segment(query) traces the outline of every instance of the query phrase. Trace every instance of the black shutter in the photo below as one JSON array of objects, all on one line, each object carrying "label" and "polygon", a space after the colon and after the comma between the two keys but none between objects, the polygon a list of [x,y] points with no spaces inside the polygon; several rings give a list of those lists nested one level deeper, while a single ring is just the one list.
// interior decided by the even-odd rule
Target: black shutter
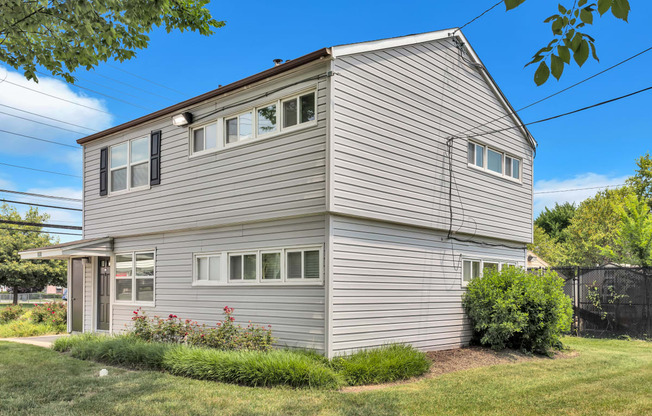
[{"label": "black shutter", "polygon": [[108,192],[108,147],[105,147],[100,150],[100,187],[99,185],[100,191],[100,196],[105,196]]},{"label": "black shutter", "polygon": [[150,150],[151,148],[150,167],[150,185],[160,185],[160,163],[161,141],[161,130],[151,132],[151,143]]}]

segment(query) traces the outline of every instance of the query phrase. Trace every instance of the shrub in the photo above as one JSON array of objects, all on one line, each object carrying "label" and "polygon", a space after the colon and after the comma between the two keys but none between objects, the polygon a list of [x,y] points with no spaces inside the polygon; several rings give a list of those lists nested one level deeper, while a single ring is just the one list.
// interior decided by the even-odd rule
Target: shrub
[{"label": "shrub", "polygon": [[274,340],[272,336],[271,324],[267,328],[250,323],[244,328],[234,323],[233,308],[224,306],[224,319],[216,324],[215,328],[209,327],[187,319],[183,320],[172,314],[165,319],[158,317],[150,318],[140,309],[134,311],[132,334],[143,341],[177,343],[214,348],[222,350],[244,350],[267,351],[271,349]]},{"label": "shrub", "polygon": [[34,307],[31,311],[31,320],[35,323],[44,323],[59,327],[67,325],[67,308],[66,303],[60,302],[47,302],[49,303],[38,304],[34,304]]},{"label": "shrub", "polygon": [[402,380],[421,375],[429,370],[430,363],[425,354],[408,345],[396,344],[391,344],[377,348],[360,351],[348,356],[337,357],[332,360],[332,365],[345,379],[349,385],[375,384]]},{"label": "shrub", "polygon": [[476,340],[494,349],[514,348],[537,353],[550,354],[552,348],[561,348],[560,335],[569,331],[572,317],[571,299],[563,293],[563,279],[559,278],[556,273],[549,271],[542,275],[533,275],[520,268],[509,267],[500,272],[488,271],[482,277],[474,279],[468,284],[468,289],[463,298],[463,304],[472,323]]},{"label": "shrub", "polygon": [[25,313],[25,311],[21,305],[9,305],[5,307],[0,307],[0,324],[9,322],[17,319]]},{"label": "shrub", "polygon": [[57,326],[53,326],[49,324],[36,324],[26,319],[20,319],[12,321],[5,324],[0,325],[0,338],[25,337],[35,336],[65,332],[66,327]]},{"label": "shrub", "polygon": [[325,388],[339,388],[343,383],[342,378],[334,371],[308,355],[294,352],[290,350],[276,350],[267,352],[253,351],[227,351],[181,346],[170,351],[166,354],[164,362],[165,367],[170,373],[193,378],[238,384],[248,386],[273,386],[284,385],[294,387]]}]

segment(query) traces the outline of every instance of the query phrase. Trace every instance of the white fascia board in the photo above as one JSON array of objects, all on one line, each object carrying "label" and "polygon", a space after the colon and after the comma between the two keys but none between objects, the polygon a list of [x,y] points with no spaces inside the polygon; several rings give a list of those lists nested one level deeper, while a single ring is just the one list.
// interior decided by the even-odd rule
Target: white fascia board
[{"label": "white fascia board", "polygon": [[331,47],[331,55],[336,58],[342,56],[378,50],[399,47],[448,38],[457,28],[450,29],[398,37],[364,42],[340,45]]},{"label": "white fascia board", "polygon": [[65,257],[62,249],[53,249],[47,250],[48,249],[40,251],[27,251],[18,253],[21,257],[22,260],[35,259],[45,259],[60,258]]}]

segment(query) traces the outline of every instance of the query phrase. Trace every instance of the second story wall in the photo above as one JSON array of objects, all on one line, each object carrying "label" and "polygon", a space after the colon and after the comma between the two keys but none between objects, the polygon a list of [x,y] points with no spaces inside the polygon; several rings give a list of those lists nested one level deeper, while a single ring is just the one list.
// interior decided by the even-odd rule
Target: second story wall
[{"label": "second story wall", "polygon": [[[452,198],[452,231],[471,236],[476,235],[523,243],[530,242],[532,229],[532,148],[514,122],[479,70],[471,65],[467,56],[462,57],[451,38],[434,41],[338,56],[333,62],[335,74],[332,80],[333,121],[332,134],[332,193],[329,209],[338,213],[403,223],[448,231],[451,224],[450,208]],[[477,137],[477,143],[503,153],[520,161],[519,179],[515,180],[491,172],[485,167],[488,155],[484,154],[485,168],[479,169],[468,162],[468,142],[466,138],[457,138],[452,141],[450,160],[447,139],[452,136],[505,128],[512,128],[500,133]],[[452,196],[449,188],[452,164]],[[494,119],[498,120],[480,128]]]},{"label": "second story wall", "polygon": [[[314,88],[316,92],[316,122],[264,138],[245,140],[236,145],[198,156],[191,155],[190,132],[188,128],[173,126],[170,114],[159,119],[86,144],[84,148],[84,238],[128,235],[194,228],[201,228],[226,224],[319,213],[325,211],[325,195],[326,101],[329,79],[323,76],[318,79],[307,80],[325,74],[329,67],[326,62],[318,62],[281,75],[275,78],[188,109],[197,120],[211,113],[216,113],[192,124],[197,126],[246,111]],[[161,130],[161,184],[143,189],[100,196],[100,149],[147,136],[154,130]],[[217,131],[225,129],[223,120]],[[271,93],[263,98],[258,98],[264,93]]]}]

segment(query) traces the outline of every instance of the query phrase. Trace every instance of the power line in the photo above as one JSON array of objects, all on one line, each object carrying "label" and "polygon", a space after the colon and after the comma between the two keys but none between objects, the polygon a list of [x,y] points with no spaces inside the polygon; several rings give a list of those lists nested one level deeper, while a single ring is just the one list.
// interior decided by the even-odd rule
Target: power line
[{"label": "power line", "polygon": [[519,112],[538,104],[567,91],[605,73],[648,52],[652,50],[652,46],[615,64],[601,71],[567,87],[559,91],[534,102],[523,107],[491,120],[483,124],[468,129],[461,133],[457,133],[458,135],[463,134],[481,127],[485,127],[499,120],[516,114]]},{"label": "power line", "polygon": [[77,175],[68,174],[54,171],[44,170],[28,167],[10,164],[0,162],[0,165],[2,165],[10,167],[23,169],[41,172],[71,177],[81,178],[81,176]]},{"label": "power line", "polygon": [[90,128],[80,125],[68,122],[58,119],[42,115],[42,114],[31,112],[26,110],[0,103],[0,106],[6,107],[11,109],[29,114],[34,115],[47,119],[59,122],[65,124],[81,128],[95,132],[99,131],[98,130]]},{"label": "power line", "polygon": [[607,188],[615,188],[624,186],[627,184],[619,184],[617,185],[608,185],[582,188],[566,189],[559,190],[545,191],[534,192],[534,194],[544,194],[557,193],[568,192],[585,190],[589,190]]},{"label": "power line", "polygon": [[18,228],[0,227],[0,230],[19,231],[23,232],[42,233],[50,234],[65,235],[82,236],[82,234],[76,233],[59,232],[53,231],[43,231],[33,230]]},{"label": "power line", "polygon": [[3,114],[12,117],[24,120],[43,125],[50,127],[59,129],[71,132],[82,135],[87,135],[88,133],[81,132],[64,127],[58,126],[51,124],[28,118],[9,113],[1,111],[0,110],[0,114]]},{"label": "power line", "polygon": [[44,95],[66,102],[82,107],[107,114],[112,115],[111,113],[94,107],[89,106],[70,100],[60,97],[47,93],[31,88],[6,80],[3,82],[25,89]]},{"label": "power line", "polygon": [[652,90],[652,86],[618,97],[604,101],[588,106],[578,109],[546,118],[531,122],[496,130],[465,136],[465,137],[470,138],[477,137],[509,130],[526,126],[531,125],[542,123],[584,111],[591,109],[627,98],[647,91]]},{"label": "power line", "polygon": [[65,197],[49,195],[34,193],[23,192],[3,189],[0,189],[0,192],[30,196],[44,198],[54,199],[68,201],[79,202],[83,202],[83,200],[81,199]]},{"label": "power line", "polygon": [[39,223],[22,221],[18,221],[4,220],[0,219],[0,224],[18,225],[39,227],[50,228],[66,229],[71,230],[77,230],[82,231],[82,226],[75,226],[59,224],[53,224]]},{"label": "power line", "polygon": [[[141,91],[145,93],[165,99],[169,100],[176,101],[176,99],[166,96],[161,95],[133,85],[107,76],[97,73],[93,73],[98,76],[123,85],[127,86],[133,89]],[[93,82],[91,81],[85,78],[85,81],[89,82]],[[84,78],[79,78],[82,79]]]},{"label": "power line", "polygon": [[40,207],[57,209],[75,211],[81,212],[84,210],[77,208],[65,207],[59,206],[40,204],[29,202],[24,202],[18,201],[8,200],[1,198],[0,197],[0,202],[10,203],[15,204],[19,204],[31,206],[36,206]]},{"label": "power line", "polygon": [[474,18],[455,30],[451,35],[452,36],[453,35],[465,27],[471,24],[492,10],[496,7],[504,2],[505,1],[501,0],[489,8],[487,9],[479,15]]},{"label": "power line", "polygon": [[117,66],[112,65],[108,63],[106,63],[106,65],[120,71],[140,79],[150,83],[174,92],[181,95],[186,95],[186,93],[180,91],[169,87],[167,86],[150,80],[137,74],[130,72]]},{"label": "power line", "polygon": [[79,149],[79,146],[71,145],[64,143],[36,137],[8,131],[0,129],[0,133],[1,132],[21,137],[40,141],[59,145],[76,149]]}]

